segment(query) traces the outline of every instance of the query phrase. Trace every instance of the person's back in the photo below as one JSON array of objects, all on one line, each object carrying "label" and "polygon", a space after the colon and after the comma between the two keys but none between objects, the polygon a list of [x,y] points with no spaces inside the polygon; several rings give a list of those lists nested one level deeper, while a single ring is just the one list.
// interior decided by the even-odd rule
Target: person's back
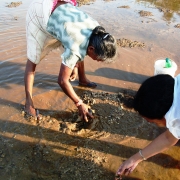
[{"label": "person's back", "polygon": [[65,51],[62,56],[63,60],[70,56],[69,53],[73,53],[81,59],[82,61],[87,53],[87,48],[89,44],[89,39],[92,33],[93,29],[97,26],[99,26],[99,23],[88,15],[88,14],[80,10],[76,7],[68,3],[57,7],[53,12],[49,19],[47,26],[47,30],[52,36],[60,41],[65,49]]}]

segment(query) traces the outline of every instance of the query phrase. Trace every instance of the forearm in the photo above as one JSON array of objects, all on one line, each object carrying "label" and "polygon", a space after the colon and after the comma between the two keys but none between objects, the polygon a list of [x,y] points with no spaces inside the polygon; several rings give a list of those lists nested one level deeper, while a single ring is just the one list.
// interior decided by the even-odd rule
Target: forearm
[{"label": "forearm", "polygon": [[60,72],[59,75],[58,82],[60,86],[63,90],[66,95],[70,98],[71,98],[78,108],[79,112],[79,114],[82,118],[84,120],[87,122],[88,122],[88,115],[91,118],[93,118],[92,113],[91,115],[88,111],[88,106],[84,104],[80,98],[78,97],[70,83],[69,80],[72,73],[72,69],[71,69],[63,64],[61,64]]},{"label": "forearm", "polygon": [[58,79],[58,83],[64,92],[74,103],[78,102],[80,98],[78,97],[69,81],[70,76],[72,73],[72,69],[71,69],[63,64],[61,64],[60,72],[59,75]]},{"label": "forearm", "polygon": [[142,153],[145,158],[148,158],[157,154],[163,151],[176,144],[178,140],[178,139],[175,138],[169,131],[168,129],[167,131],[166,131],[160,135],[155,139],[147,146],[142,150]]},{"label": "forearm", "polygon": [[67,81],[63,82],[62,84],[62,81],[60,85],[66,95],[75,103],[77,103],[80,99],[75,92],[72,86],[69,82],[70,81]]},{"label": "forearm", "polygon": [[135,169],[139,162],[141,162],[145,157],[146,159],[148,158],[163,151],[177,143],[178,139],[176,139],[167,129],[167,131],[160,135],[141,151],[142,154],[141,154],[138,152],[132,156],[122,164],[119,168],[117,172],[117,174],[121,175],[123,174],[127,175],[133,171]]}]

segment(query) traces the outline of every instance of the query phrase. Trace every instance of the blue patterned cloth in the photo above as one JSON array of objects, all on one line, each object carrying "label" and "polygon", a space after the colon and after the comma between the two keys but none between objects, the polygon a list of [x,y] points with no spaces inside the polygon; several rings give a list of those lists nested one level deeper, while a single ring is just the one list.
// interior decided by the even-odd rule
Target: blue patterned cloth
[{"label": "blue patterned cloth", "polygon": [[68,3],[66,4],[60,5],[60,6],[56,8],[50,17],[48,21],[47,27],[47,31],[55,38],[60,41],[65,49],[64,53],[61,55],[62,61],[62,63],[72,69],[73,69],[77,61],[83,61],[85,56],[86,56],[88,44],[89,44],[89,39],[91,35],[93,29],[97,26],[99,26],[99,23],[95,20],[85,13],[81,11],[76,7]]}]

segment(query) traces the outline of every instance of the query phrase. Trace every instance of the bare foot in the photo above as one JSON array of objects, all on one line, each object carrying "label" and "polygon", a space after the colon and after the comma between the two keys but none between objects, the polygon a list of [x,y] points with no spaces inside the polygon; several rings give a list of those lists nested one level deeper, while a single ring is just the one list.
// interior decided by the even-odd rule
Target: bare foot
[{"label": "bare foot", "polygon": [[25,112],[30,114],[34,116],[36,115],[35,108],[34,107],[30,105],[30,106],[25,104],[24,110]]},{"label": "bare foot", "polygon": [[97,84],[93,82],[87,81],[89,82],[79,82],[79,85],[82,86],[92,88],[96,88],[97,86]]},{"label": "bare foot", "polygon": [[29,119],[30,118],[35,118],[33,119],[38,120],[42,119],[42,117],[39,113],[39,110],[38,110],[31,106],[27,107],[26,104],[24,109],[25,115],[25,117]]}]

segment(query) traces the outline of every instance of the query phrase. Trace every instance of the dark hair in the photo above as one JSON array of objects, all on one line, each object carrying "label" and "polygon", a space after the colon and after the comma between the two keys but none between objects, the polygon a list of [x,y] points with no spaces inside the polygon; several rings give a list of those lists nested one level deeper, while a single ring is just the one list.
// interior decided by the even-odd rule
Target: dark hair
[{"label": "dark hair", "polygon": [[106,61],[111,61],[115,58],[116,54],[116,39],[111,35],[107,32],[106,32],[104,28],[100,26],[96,26],[98,27],[94,28],[90,37],[89,44],[89,46],[93,46],[95,49],[95,53],[97,54],[98,58],[103,60]]},{"label": "dark hair", "polygon": [[168,111],[172,105],[173,101],[174,87],[174,78],[169,75],[165,74],[160,74],[149,78],[144,82],[142,84],[134,98],[134,109],[139,112],[139,114],[150,119],[162,119],[164,116]]}]

